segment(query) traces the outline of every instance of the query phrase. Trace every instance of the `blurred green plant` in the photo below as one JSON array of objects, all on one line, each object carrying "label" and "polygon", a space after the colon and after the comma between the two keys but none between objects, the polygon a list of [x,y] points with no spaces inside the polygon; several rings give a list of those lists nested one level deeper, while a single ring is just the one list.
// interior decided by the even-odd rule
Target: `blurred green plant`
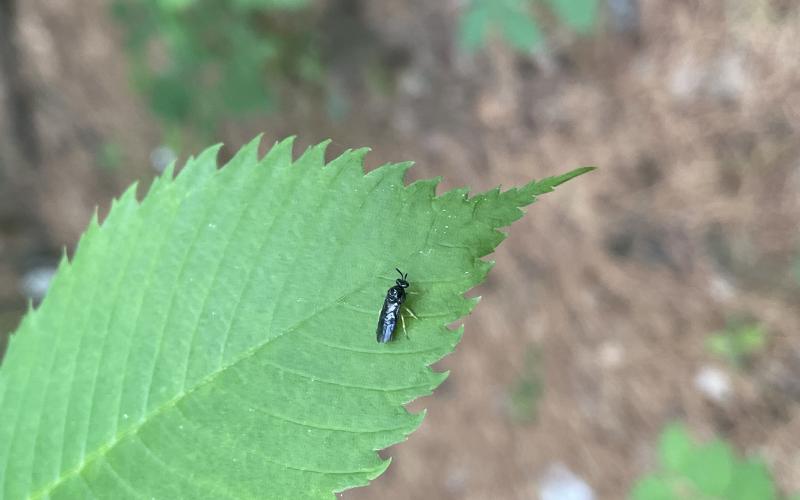
[{"label": "blurred green plant", "polygon": [[119,143],[112,141],[107,141],[100,146],[96,153],[96,160],[98,165],[102,168],[111,170],[119,168],[122,164],[124,160],[124,153]]},{"label": "blurred green plant", "polygon": [[532,422],[536,420],[538,413],[538,406],[544,391],[544,386],[541,371],[541,358],[538,349],[531,347],[526,353],[524,369],[520,377],[513,386],[510,394],[511,414],[514,419],[520,422]]},{"label": "blurred green plant", "polygon": [[750,322],[733,321],[728,324],[725,329],[712,333],[706,341],[707,349],[714,355],[724,359],[736,367],[742,367],[752,356],[765,348],[767,343],[766,332],[761,324]]},{"label": "blurred green plant", "polygon": [[212,0],[113,0],[114,15],[125,29],[127,50],[131,60],[134,83],[146,96],[153,111],[170,127],[188,128],[209,136],[225,117],[265,112],[274,109],[276,102],[273,87],[280,77],[311,81],[321,78],[321,63],[315,51],[312,30],[302,26],[293,26],[293,22],[302,20],[300,13],[308,8],[312,0],[234,0],[228,3]]},{"label": "blurred green plant", "polygon": [[541,27],[542,16],[534,15],[538,12],[548,10],[555,18],[556,22],[564,25],[579,34],[590,34],[594,29],[598,15],[598,0],[469,0],[468,6],[463,12],[460,20],[459,35],[461,46],[470,51],[479,49],[484,46],[488,37],[492,32],[496,32],[515,50],[528,52],[539,48],[544,40]]},{"label": "blurred green plant", "polygon": [[659,454],[661,469],[640,479],[633,488],[631,495],[632,500],[710,500],[714,499],[735,500],[775,500],[783,498],[794,500],[798,496],[786,497],[779,494],[769,471],[763,461],[757,458],[740,459],[733,452],[729,444],[718,439],[702,444],[693,440],[682,424],[672,424],[663,431],[659,441]]}]

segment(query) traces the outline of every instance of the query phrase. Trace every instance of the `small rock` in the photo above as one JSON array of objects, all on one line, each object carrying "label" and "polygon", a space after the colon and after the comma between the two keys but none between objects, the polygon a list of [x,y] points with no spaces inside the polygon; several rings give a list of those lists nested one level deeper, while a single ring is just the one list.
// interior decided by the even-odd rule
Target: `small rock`
[{"label": "small rock", "polygon": [[730,398],[732,391],[732,387],[730,377],[723,371],[717,368],[707,366],[702,368],[696,376],[694,382],[697,389],[707,397],[712,400],[718,402],[724,402]]},{"label": "small rock", "polygon": [[164,171],[170,164],[176,160],[177,156],[173,149],[167,146],[163,145],[156,148],[151,152],[150,157],[151,166],[156,172],[160,173]]},{"label": "small rock", "polygon": [[709,292],[712,297],[718,301],[723,302],[728,301],[735,297],[736,293],[736,290],[733,284],[725,277],[721,275],[715,275],[711,277],[709,285]]},{"label": "small rock", "polygon": [[598,354],[600,364],[603,368],[610,369],[614,369],[620,366],[624,359],[624,347],[617,342],[608,341],[603,343],[600,347]]},{"label": "small rock", "polygon": [[725,52],[716,63],[717,69],[709,74],[712,78],[709,84],[709,92],[715,97],[723,100],[738,101],[747,89],[749,82],[748,75],[746,71],[744,58],[740,54],[733,52]]},{"label": "small rock", "polygon": [[56,268],[52,266],[42,266],[33,268],[24,274],[21,281],[21,292],[27,297],[37,302],[42,300],[45,295],[56,272]]},{"label": "small rock", "polygon": [[558,463],[550,466],[542,478],[539,487],[539,496],[540,500],[594,500],[595,496],[593,490],[583,479],[576,475],[562,464]]},{"label": "small rock", "polygon": [[678,99],[687,100],[694,97],[702,87],[704,76],[702,72],[694,61],[687,57],[672,73],[670,77],[670,90],[673,96]]}]

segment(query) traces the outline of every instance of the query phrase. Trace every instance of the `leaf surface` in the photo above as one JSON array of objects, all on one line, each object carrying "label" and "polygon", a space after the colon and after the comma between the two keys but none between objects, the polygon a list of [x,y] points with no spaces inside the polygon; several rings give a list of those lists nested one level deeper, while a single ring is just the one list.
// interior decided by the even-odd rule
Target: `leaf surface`
[{"label": "leaf surface", "polygon": [[[463,332],[445,327],[468,313],[476,302],[463,294],[484,279],[492,264],[482,260],[505,237],[498,229],[521,217],[520,207],[588,168],[501,193],[498,189],[469,199],[463,188],[435,197],[436,179],[403,184],[408,163],[387,165],[363,174],[364,150],[350,151],[324,166],[325,143],[293,160],[291,139],[277,144],[261,159],[256,139],[218,170],[215,147],[190,160],[174,180],[171,168],[153,183],[143,201],[137,201],[134,186],[115,202],[102,225],[93,218],[70,263],[65,256],[43,305],[29,312],[12,338],[0,374],[0,499],[145,498],[149,499],[334,498],[332,493],[368,483],[389,465],[374,452],[403,440],[420,424],[424,414],[410,414],[402,405],[430,393],[447,375],[433,372],[428,366],[453,350]],[[385,294],[396,278],[395,266],[409,274],[408,303],[419,319],[407,318],[408,334],[388,344],[375,343],[376,320]]]}]

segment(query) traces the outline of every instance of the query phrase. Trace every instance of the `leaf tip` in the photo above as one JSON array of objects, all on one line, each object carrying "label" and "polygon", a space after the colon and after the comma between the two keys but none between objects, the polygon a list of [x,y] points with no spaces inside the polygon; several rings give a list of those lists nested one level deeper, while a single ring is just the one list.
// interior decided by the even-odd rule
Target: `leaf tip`
[{"label": "leaf tip", "polygon": [[531,195],[536,196],[554,191],[554,188],[572,179],[597,169],[597,167],[591,166],[587,166],[578,168],[563,174],[545,178],[539,181],[534,181],[525,186],[522,190],[527,192]]}]

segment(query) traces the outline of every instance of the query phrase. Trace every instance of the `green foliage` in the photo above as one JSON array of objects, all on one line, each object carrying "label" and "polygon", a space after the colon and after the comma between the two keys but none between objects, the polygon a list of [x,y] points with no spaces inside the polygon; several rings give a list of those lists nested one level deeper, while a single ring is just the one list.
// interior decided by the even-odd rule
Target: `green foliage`
[{"label": "green foliage", "polygon": [[310,0],[236,0],[230,3],[211,0],[114,0],[113,5],[116,17],[126,30],[128,51],[132,61],[134,81],[147,97],[154,112],[172,127],[188,127],[202,133],[210,133],[220,120],[230,116],[269,111],[276,102],[269,83],[290,75],[300,78],[318,76],[319,61],[314,52],[312,36],[305,30],[291,30],[285,20],[278,21],[278,17],[299,16],[299,12],[310,4]]},{"label": "green foliage", "polygon": [[[534,15],[533,2],[529,0],[470,0],[460,19],[459,35],[461,45],[468,50],[475,50],[484,46],[490,33],[495,30],[513,49],[523,52],[534,50],[542,44],[543,38],[539,20]],[[598,0],[544,0],[544,7],[550,10],[558,21],[578,33],[585,34],[591,33],[596,23],[598,4]]]},{"label": "green foliage", "polygon": [[[446,327],[468,313],[477,301],[463,294],[484,279],[492,264],[483,260],[505,237],[500,229],[522,216],[521,208],[560,184],[591,169],[582,169],[504,192],[496,189],[470,198],[463,188],[435,196],[437,180],[402,182],[410,163],[385,165],[364,175],[364,150],[348,151],[324,167],[325,144],[311,148],[293,161],[291,140],[280,142],[259,160],[257,139],[240,151],[224,168],[217,170],[215,147],[190,160],[175,179],[170,166],[139,202],[132,187],[117,201],[101,225],[94,217],[71,262],[65,257],[42,305],[28,313],[11,339],[0,373],[0,499],[149,498],[334,498],[332,493],[368,483],[389,466],[374,452],[403,440],[420,424],[424,414],[409,414],[403,405],[434,390],[448,374],[433,372],[428,366],[452,351],[463,333]],[[386,345],[375,342],[376,317],[386,292],[396,279],[395,266],[409,274],[409,304],[419,319],[408,318],[408,335]]]},{"label": "green foliage", "polygon": [[748,358],[764,349],[767,342],[766,333],[762,325],[755,323],[732,322],[723,330],[712,334],[707,340],[707,347],[711,353],[725,359],[737,367],[741,367]]},{"label": "green foliage", "polygon": [[533,49],[541,43],[541,36],[538,25],[530,14],[528,0],[471,0],[468,6],[462,15],[460,23],[460,37],[462,45],[469,50],[474,50],[483,46],[490,31],[496,29],[503,38],[514,48],[521,51],[528,51]]},{"label": "green foliage", "polygon": [[675,424],[666,428],[660,437],[659,450],[662,469],[639,480],[633,489],[631,496],[632,500],[769,500],[781,498],[778,494],[769,470],[761,460],[753,458],[741,459],[736,457],[728,444],[718,439],[704,444],[694,442],[683,425]]},{"label": "green foliage", "polygon": [[514,385],[511,391],[511,411],[512,417],[521,422],[531,422],[535,420],[537,416],[538,405],[543,394],[544,388],[541,370],[541,361],[539,353],[536,349],[530,348],[527,352],[524,370],[519,379]]},{"label": "green foliage", "polygon": [[547,0],[547,4],[551,7],[559,20],[569,27],[582,34],[590,34],[594,29],[597,17],[598,4],[598,0]]}]

